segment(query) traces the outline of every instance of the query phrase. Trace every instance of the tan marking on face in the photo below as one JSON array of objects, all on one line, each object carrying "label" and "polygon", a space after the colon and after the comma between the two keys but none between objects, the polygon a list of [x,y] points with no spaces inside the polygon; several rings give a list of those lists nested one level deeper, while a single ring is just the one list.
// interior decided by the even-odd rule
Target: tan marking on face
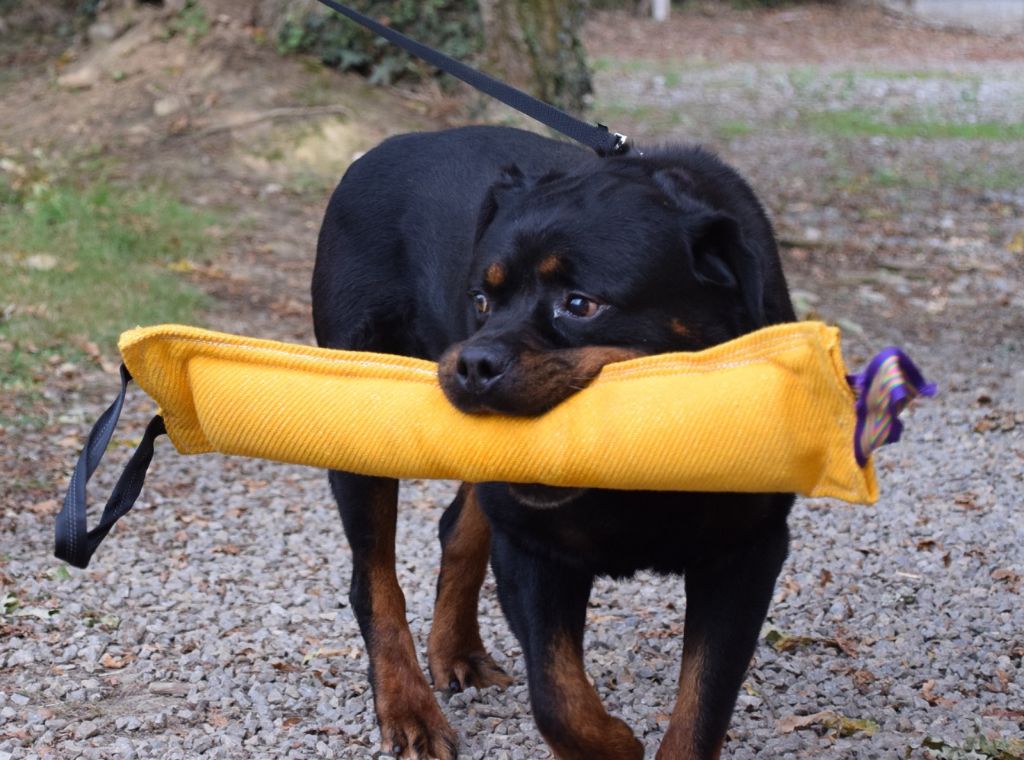
[{"label": "tan marking on face", "polygon": [[590,383],[605,365],[629,360],[642,356],[643,352],[636,349],[610,346],[594,346],[575,349],[570,349],[566,352],[572,354],[577,382]]},{"label": "tan marking on face", "polygon": [[498,288],[505,282],[506,276],[505,268],[499,262],[494,262],[485,270],[485,283],[492,288]]},{"label": "tan marking on face", "polygon": [[560,273],[563,268],[563,263],[560,257],[556,254],[550,254],[540,261],[537,267],[537,272],[541,278],[549,279]]},{"label": "tan marking on face", "polygon": [[516,414],[536,415],[547,411],[590,384],[606,364],[634,358],[642,354],[635,350],[617,347],[595,346],[551,351],[522,352],[510,371],[510,386],[515,389],[517,400],[509,412]]},{"label": "tan marking on face", "polygon": [[691,340],[695,340],[697,336],[691,328],[677,318],[673,318],[670,324],[671,330],[678,336]]},{"label": "tan marking on face", "polygon": [[505,414],[532,416],[542,414],[584,388],[598,375],[604,365],[642,356],[644,352],[622,347],[595,346],[572,349],[521,352],[506,372],[499,394],[492,394],[482,401],[463,392],[458,377],[458,358],[466,343],[452,345],[441,357],[438,364],[438,376],[443,391],[453,405],[467,413],[495,411]]}]

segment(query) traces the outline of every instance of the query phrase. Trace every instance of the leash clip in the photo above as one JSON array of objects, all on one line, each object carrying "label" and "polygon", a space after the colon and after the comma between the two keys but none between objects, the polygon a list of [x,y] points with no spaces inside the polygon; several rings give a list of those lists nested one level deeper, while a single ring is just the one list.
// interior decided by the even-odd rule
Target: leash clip
[{"label": "leash clip", "polygon": [[611,155],[624,155],[629,152],[632,146],[630,139],[627,135],[616,132],[613,135],[615,141],[611,151]]}]

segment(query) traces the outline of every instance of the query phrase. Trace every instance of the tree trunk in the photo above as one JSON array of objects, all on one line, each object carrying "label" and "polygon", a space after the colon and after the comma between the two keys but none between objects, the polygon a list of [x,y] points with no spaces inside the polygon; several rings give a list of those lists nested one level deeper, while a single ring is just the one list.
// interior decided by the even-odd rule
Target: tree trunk
[{"label": "tree trunk", "polygon": [[486,68],[491,75],[509,82],[541,99],[571,113],[582,114],[586,108],[586,96],[593,91],[580,34],[584,18],[585,0],[478,0],[484,27]]}]

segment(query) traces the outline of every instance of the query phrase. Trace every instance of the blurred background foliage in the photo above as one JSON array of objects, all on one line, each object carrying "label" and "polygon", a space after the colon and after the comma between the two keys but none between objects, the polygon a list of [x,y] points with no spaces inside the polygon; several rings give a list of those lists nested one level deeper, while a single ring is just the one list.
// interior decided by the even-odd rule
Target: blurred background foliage
[{"label": "blurred background foliage", "polygon": [[[623,10],[640,15],[650,14],[650,0],[409,0],[349,0],[350,6],[460,60],[473,63],[567,109],[581,112],[591,88],[586,58],[578,34],[587,11]],[[265,27],[269,38],[283,53],[315,56],[326,65],[366,76],[371,83],[389,85],[399,81],[418,82],[434,78],[447,86],[447,77],[312,0],[257,0],[251,4],[254,24]],[[33,4],[18,0],[0,0],[0,19],[8,18],[8,26],[71,35],[81,31],[103,13],[127,0],[45,0]],[[673,4],[680,9],[692,6],[724,6],[738,8],[775,7],[812,2],[843,2],[839,0],[678,0]],[[141,5],[171,6],[183,13],[203,11],[203,0],[129,0]]]},{"label": "blurred background foliage", "polygon": [[[368,77],[371,83],[389,84],[401,78],[423,79],[435,75],[435,71],[388,42],[333,12],[303,3],[287,2],[275,37],[281,52],[313,54],[329,66],[355,71]],[[483,32],[479,6],[475,0],[356,0],[349,5],[372,18],[385,20],[392,27],[459,60],[473,60],[483,47]]]}]

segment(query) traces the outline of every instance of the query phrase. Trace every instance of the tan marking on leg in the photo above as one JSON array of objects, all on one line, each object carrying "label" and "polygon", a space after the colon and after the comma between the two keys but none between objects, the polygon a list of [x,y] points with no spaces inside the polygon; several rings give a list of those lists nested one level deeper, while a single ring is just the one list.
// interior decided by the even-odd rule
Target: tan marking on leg
[{"label": "tan marking on leg", "polygon": [[485,283],[492,288],[499,288],[505,281],[507,274],[504,267],[498,262],[494,262],[488,266],[485,272]]},{"label": "tan marking on leg", "polygon": [[721,743],[709,754],[700,754],[697,745],[697,726],[700,714],[700,704],[705,666],[705,643],[694,639],[685,639],[678,689],[677,699],[666,734],[656,755],[657,760],[717,760],[721,751]]},{"label": "tan marking on leg", "polygon": [[505,687],[513,681],[494,661],[486,651],[480,637],[477,608],[480,590],[486,574],[490,548],[490,528],[476,498],[475,488],[470,484],[463,484],[460,490],[463,501],[456,522],[444,543],[438,589],[428,647],[428,661],[435,688],[449,689],[454,683],[459,690],[472,686],[482,688],[493,685]]},{"label": "tan marking on leg", "polygon": [[[381,728],[381,742],[383,750],[413,758],[437,757],[446,760],[453,760],[456,754],[457,736],[444,717],[418,664],[413,641],[406,617],[406,603],[395,572],[395,532],[393,519],[385,519],[378,531],[378,543],[372,548],[369,559],[369,579],[372,616],[369,649],[373,680],[375,706]],[[366,506],[382,516],[389,510],[394,511],[398,493],[389,490],[377,503]]]},{"label": "tan marking on leg", "polygon": [[556,756],[563,760],[642,760],[644,748],[624,721],[608,714],[585,673],[580,648],[568,635],[554,640],[547,659],[548,665],[544,678],[554,693],[554,713],[538,717],[539,728]]}]

